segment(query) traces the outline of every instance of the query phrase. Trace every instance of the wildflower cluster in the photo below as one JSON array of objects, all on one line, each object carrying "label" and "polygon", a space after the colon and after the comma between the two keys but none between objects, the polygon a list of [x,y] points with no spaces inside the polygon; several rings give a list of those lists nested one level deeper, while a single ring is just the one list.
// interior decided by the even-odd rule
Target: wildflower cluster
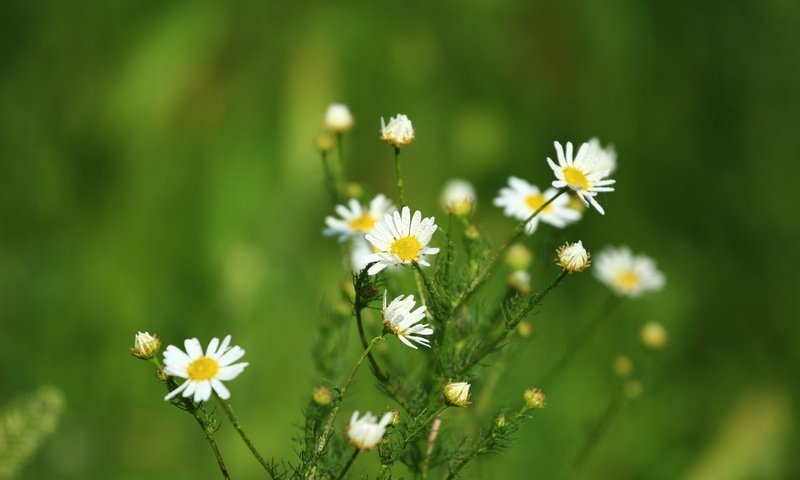
[{"label": "wildflower cluster", "polygon": [[[488,416],[484,413],[505,362],[497,361],[511,345],[531,337],[535,330],[529,317],[565,279],[590,268],[615,296],[636,297],[663,287],[664,278],[650,258],[635,255],[626,247],[604,249],[594,257],[580,239],[552,246],[544,269],[553,269],[550,280],[533,287],[534,257],[527,243],[542,236],[541,229],[560,230],[576,224],[591,209],[605,215],[603,194],[614,191],[617,151],[593,138],[574,149],[572,142],[554,143],[557,161],[546,160],[554,175],[539,185],[513,175],[491,203],[510,219],[508,238],[494,249],[488,233],[474,221],[479,200],[474,186],[464,179],[449,180],[440,196],[444,217],[412,207],[405,196],[400,153],[415,142],[417,133],[409,117],[401,113],[375,123],[379,139],[391,146],[397,192],[368,192],[347,179],[343,137],[355,127],[354,116],[345,105],[333,104],[324,115],[325,130],[313,142],[321,155],[325,185],[334,201],[331,214],[321,220],[323,235],[336,237],[343,246],[351,280],[343,290],[347,304],[338,303],[321,322],[313,354],[320,381],[309,393],[295,460],[265,460],[243,428],[228,402],[232,394],[224,383],[237,378],[247,366],[242,348],[231,344],[231,337],[213,338],[205,349],[195,337],[185,340],[182,348],[168,344],[160,361],[161,338],[145,332],[136,335],[132,355],[152,363],[167,392],[164,399],[195,417],[211,446],[224,479],[229,476],[213,435],[220,422],[205,404],[214,397],[251,452],[273,478],[346,478],[357,456],[373,451],[376,478],[391,478],[393,473],[454,478],[475,458],[502,450],[512,442],[514,433],[547,403],[542,388],[517,386],[522,393],[515,402]],[[364,402],[351,398],[350,385],[365,363],[385,399],[367,411]],[[626,380],[619,393],[632,399],[643,392],[642,380],[629,378],[635,368],[630,356],[619,354],[613,369]],[[507,268],[507,289],[503,298],[474,300],[496,270]],[[652,352],[666,345],[667,331],[658,322],[649,322],[639,332],[644,345]],[[582,345],[577,344],[568,349],[549,374],[531,378],[545,387]],[[604,311],[577,338],[585,341],[608,313]],[[346,402],[357,406],[345,422],[340,414]],[[358,353],[347,350],[345,339],[358,337]]]}]

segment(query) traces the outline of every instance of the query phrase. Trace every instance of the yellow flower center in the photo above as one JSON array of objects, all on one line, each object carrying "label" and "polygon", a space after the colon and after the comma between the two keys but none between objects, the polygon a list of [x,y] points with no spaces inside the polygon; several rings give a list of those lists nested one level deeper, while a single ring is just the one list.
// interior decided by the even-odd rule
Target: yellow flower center
[{"label": "yellow flower center", "polygon": [[371,232],[376,222],[375,218],[370,215],[366,213],[361,216],[350,221],[349,226],[354,230],[360,231],[366,233]]},{"label": "yellow flower center", "polygon": [[577,168],[570,166],[563,168],[564,179],[570,187],[576,190],[589,190],[590,187],[589,182],[586,176],[582,171]]},{"label": "yellow flower center", "polygon": [[406,236],[398,239],[393,242],[390,248],[390,252],[400,258],[401,260],[406,262],[418,260],[422,246],[419,240],[414,236]]},{"label": "yellow flower center", "polygon": [[[537,210],[549,200],[541,193],[534,193],[529,195],[525,199],[526,202],[533,212]],[[543,212],[549,212],[553,210],[553,205],[549,203],[543,210]]]},{"label": "yellow flower center", "polygon": [[202,381],[203,380],[210,380],[216,376],[220,367],[218,362],[213,358],[202,356],[190,364],[187,369],[187,374],[190,380]]},{"label": "yellow flower center", "polygon": [[630,270],[625,270],[616,275],[616,282],[619,288],[624,291],[629,292],[636,290],[640,284],[640,279],[638,275],[634,272]]}]

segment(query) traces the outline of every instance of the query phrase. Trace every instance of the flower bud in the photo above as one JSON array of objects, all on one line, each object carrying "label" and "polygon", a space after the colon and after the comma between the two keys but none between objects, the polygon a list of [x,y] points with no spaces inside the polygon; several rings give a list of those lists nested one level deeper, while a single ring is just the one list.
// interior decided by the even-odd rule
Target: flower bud
[{"label": "flower bud", "polygon": [[151,335],[147,332],[138,332],[135,337],[134,345],[131,349],[131,353],[136,357],[145,360],[149,360],[156,356],[161,346],[161,338],[157,335]]},{"label": "flower bud", "polygon": [[400,422],[401,420],[400,413],[397,409],[393,409],[391,412],[392,414],[392,418],[390,424],[393,426],[397,426]]},{"label": "flower bud", "polygon": [[526,270],[531,266],[533,259],[533,255],[529,249],[524,245],[520,243],[515,243],[509,247],[505,256],[505,264],[512,270]]},{"label": "flower bud", "polygon": [[333,148],[334,144],[334,140],[333,136],[328,133],[323,132],[316,135],[313,141],[314,146],[319,152],[324,153],[330,152]]},{"label": "flower bud", "polygon": [[653,350],[658,350],[664,347],[667,342],[668,336],[665,328],[658,322],[652,321],[644,325],[641,330],[641,340],[646,347]]},{"label": "flower bud", "polygon": [[533,335],[534,331],[534,327],[532,323],[528,321],[521,321],[517,326],[517,333],[523,338],[529,338]]},{"label": "flower bud", "polygon": [[472,213],[476,204],[476,193],[472,184],[464,180],[459,179],[455,179],[448,182],[443,189],[441,200],[444,210],[449,213],[459,217],[466,217]]},{"label": "flower bud", "polygon": [[348,131],[353,127],[354,121],[352,114],[346,105],[340,104],[331,104],[328,108],[325,115],[325,126],[334,132],[341,133]]},{"label": "flower bud", "polygon": [[464,407],[469,404],[470,396],[469,392],[471,385],[467,382],[449,382],[444,385],[443,392],[448,405],[458,407]]},{"label": "flower bud", "polygon": [[415,138],[415,132],[411,122],[407,116],[403,114],[399,114],[395,117],[391,117],[387,125],[382,117],[381,120],[381,139],[398,149],[411,144]]},{"label": "flower bud", "polygon": [[546,407],[546,397],[544,393],[540,389],[531,387],[525,390],[523,396],[526,409],[540,409]]},{"label": "flower bud", "polygon": [[332,400],[332,395],[330,389],[324,386],[319,386],[314,389],[312,394],[312,398],[315,403],[320,406],[326,406],[330,404]]},{"label": "flower bud", "polygon": [[351,198],[360,198],[364,193],[364,189],[359,183],[355,182],[350,182],[345,185],[345,193],[346,197]]},{"label": "flower bud", "polygon": [[591,255],[584,248],[581,241],[574,243],[566,243],[557,249],[557,264],[566,271],[571,273],[576,272],[581,272],[587,269],[591,264]]},{"label": "flower bud", "polygon": [[641,382],[636,380],[631,380],[626,383],[624,387],[624,393],[626,397],[630,399],[634,399],[640,397],[643,392],[643,386]]},{"label": "flower bud", "polygon": [[517,270],[510,273],[507,277],[507,283],[511,288],[524,295],[531,292],[531,281],[530,274],[526,271],[521,270]]},{"label": "flower bud", "polygon": [[471,224],[465,229],[464,234],[467,239],[474,240],[478,240],[480,237],[480,232],[477,227],[477,226]]},{"label": "flower bud", "polygon": [[497,416],[495,420],[495,424],[498,429],[504,429],[507,425],[507,420],[506,416],[501,414]]},{"label": "flower bud", "polygon": [[631,373],[633,368],[633,364],[631,358],[626,355],[617,355],[614,360],[612,367],[615,374],[621,377],[626,377]]}]

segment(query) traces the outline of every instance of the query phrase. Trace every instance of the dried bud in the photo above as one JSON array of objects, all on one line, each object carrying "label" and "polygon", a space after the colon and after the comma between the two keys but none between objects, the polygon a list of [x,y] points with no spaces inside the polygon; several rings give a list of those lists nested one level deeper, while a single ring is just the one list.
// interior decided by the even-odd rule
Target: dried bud
[{"label": "dried bud", "polygon": [[464,407],[469,404],[470,395],[469,391],[471,386],[470,383],[464,382],[449,382],[444,385],[443,392],[448,405],[458,407]]},{"label": "dried bud", "polygon": [[658,350],[662,348],[666,345],[668,338],[666,330],[659,322],[652,321],[654,322],[649,322],[642,327],[641,332],[641,338],[644,345],[648,348],[654,350]]},{"label": "dried bud", "polygon": [[134,345],[131,349],[131,353],[136,357],[145,360],[149,360],[156,356],[161,346],[161,338],[157,335],[151,335],[147,332],[138,332],[135,337]]},{"label": "dried bud", "polygon": [[587,269],[591,264],[591,255],[584,248],[581,241],[574,243],[566,243],[557,249],[557,264],[566,271],[571,273],[576,272],[581,272]]},{"label": "dried bud", "polygon": [[330,389],[324,386],[317,386],[313,391],[312,396],[313,400],[317,405],[322,406],[326,406],[330,404],[332,400],[332,395]]},{"label": "dried bud", "polygon": [[526,270],[531,266],[533,259],[533,255],[529,249],[524,245],[520,243],[515,243],[509,247],[505,256],[505,261],[508,267],[512,270]]},{"label": "dried bud", "polygon": [[546,407],[546,397],[544,393],[540,389],[531,387],[525,390],[523,396],[525,404],[525,409],[540,409]]}]

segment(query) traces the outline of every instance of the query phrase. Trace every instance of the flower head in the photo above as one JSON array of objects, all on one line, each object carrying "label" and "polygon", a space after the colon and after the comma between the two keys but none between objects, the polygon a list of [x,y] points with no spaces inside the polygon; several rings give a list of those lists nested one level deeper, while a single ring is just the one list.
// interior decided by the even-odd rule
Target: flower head
[{"label": "flower head", "polygon": [[443,189],[441,200],[444,210],[456,216],[463,217],[467,216],[473,212],[477,199],[474,186],[469,182],[459,179],[455,179],[448,182]]},{"label": "flower head", "polygon": [[403,296],[399,296],[394,299],[387,305],[387,292],[384,290],[383,307],[382,311],[384,324],[387,330],[396,335],[404,344],[416,349],[418,347],[411,342],[415,342],[426,347],[430,347],[430,340],[419,335],[429,336],[433,331],[429,325],[418,323],[424,319],[427,308],[424,304],[412,311],[415,306],[414,295]]},{"label": "flower head", "polygon": [[428,217],[423,219],[420,211],[415,211],[412,217],[409,207],[403,206],[402,213],[396,211],[391,214],[386,214],[365,237],[379,252],[373,255],[371,261],[376,262],[367,272],[371,275],[376,274],[388,266],[417,263],[425,266],[429,265],[423,256],[437,254],[440,249],[427,246],[431,239],[433,234],[438,228],[433,217]]},{"label": "flower head", "polygon": [[147,332],[139,332],[135,335],[134,345],[131,349],[131,353],[136,357],[141,359],[148,360],[152,359],[159,351],[161,344],[161,338],[157,335],[151,335]]},{"label": "flower head", "polygon": [[399,114],[395,117],[391,117],[387,125],[381,116],[381,139],[394,147],[398,149],[411,144],[415,138],[415,133],[411,122],[407,116],[403,114]]},{"label": "flower head", "polygon": [[644,325],[641,330],[641,335],[642,343],[648,348],[654,350],[658,350],[662,348],[666,345],[668,338],[667,332],[663,325],[659,322],[651,321]]},{"label": "flower head", "polygon": [[464,407],[469,404],[470,396],[470,390],[471,384],[467,382],[449,382],[443,386],[443,391],[447,404],[456,407]]},{"label": "flower head", "polygon": [[544,393],[541,389],[532,387],[525,390],[523,396],[525,408],[530,409],[540,409],[546,407],[546,397]]},{"label": "flower head", "polygon": [[552,182],[552,186],[556,188],[568,187],[575,192],[585,205],[592,205],[599,213],[604,214],[604,210],[594,198],[598,192],[609,192],[615,189],[609,186],[614,184],[615,180],[606,178],[611,173],[607,170],[597,170],[595,164],[596,151],[586,143],[582,144],[573,159],[573,147],[571,142],[566,142],[566,153],[559,142],[554,142],[557,152],[558,165],[548,157],[548,163],[558,179]]},{"label": "flower head", "polygon": [[353,127],[354,121],[352,114],[346,105],[340,104],[331,104],[328,108],[325,115],[325,126],[335,132],[342,133],[348,131]]},{"label": "flower head", "polygon": [[391,411],[386,413],[381,417],[380,421],[368,411],[364,416],[359,419],[359,411],[355,411],[352,415],[347,430],[347,435],[350,442],[354,447],[360,450],[371,450],[381,443],[387,427],[392,422],[393,414]]},{"label": "flower head", "polygon": [[577,272],[581,272],[587,269],[591,264],[591,254],[585,250],[582,244],[582,240],[575,243],[566,243],[557,249],[557,264],[569,273]]},{"label": "flower head", "polygon": [[[511,176],[508,182],[510,186],[502,188],[494,201],[494,205],[503,208],[505,215],[524,221],[530,217],[550,199],[557,195],[558,191],[552,188],[542,193],[537,187],[522,179]],[[540,211],[538,215],[529,221],[525,228],[526,234],[531,235],[535,231],[540,221],[550,224],[558,228],[563,228],[570,223],[579,220],[582,214],[568,207],[569,197],[560,195]]]},{"label": "flower head", "polygon": [[323,233],[328,236],[338,235],[341,242],[348,238],[358,236],[362,236],[372,231],[378,221],[387,213],[394,211],[395,207],[389,199],[382,194],[378,194],[370,202],[369,206],[362,206],[356,199],[352,198],[348,201],[348,205],[336,205],[335,210],[339,218],[331,216],[326,217],[325,222],[328,228]]},{"label": "flower head", "polygon": [[594,171],[607,171],[609,175],[617,169],[617,154],[614,146],[610,144],[603,148],[598,138],[594,137],[587,142],[590,149],[590,155],[593,159],[594,167]]},{"label": "flower head", "polygon": [[637,297],[646,292],[660,290],[665,282],[663,274],[658,270],[654,261],[649,257],[642,255],[633,255],[628,247],[623,246],[618,248],[608,247],[597,255],[595,259],[595,275],[599,280],[607,285],[618,295],[633,297]]},{"label": "flower head", "polygon": [[329,405],[332,401],[332,394],[330,389],[324,386],[319,386],[313,389],[312,398],[314,402],[318,405],[323,406]]},{"label": "flower head", "polygon": [[515,243],[510,246],[507,251],[505,257],[505,264],[512,270],[525,270],[529,268],[533,261],[533,254],[523,243]]},{"label": "flower head", "polygon": [[194,402],[206,401],[211,397],[212,389],[220,398],[225,399],[231,397],[228,390],[221,381],[228,381],[237,377],[249,363],[245,362],[234,363],[246,353],[243,349],[237,346],[230,346],[231,335],[227,335],[220,344],[219,338],[212,338],[204,355],[199,339],[194,338],[185,340],[184,345],[186,352],[170,344],[164,352],[164,372],[168,375],[187,379],[181,385],[166,396],[164,400],[169,400],[182,391],[184,397],[194,396]]}]

